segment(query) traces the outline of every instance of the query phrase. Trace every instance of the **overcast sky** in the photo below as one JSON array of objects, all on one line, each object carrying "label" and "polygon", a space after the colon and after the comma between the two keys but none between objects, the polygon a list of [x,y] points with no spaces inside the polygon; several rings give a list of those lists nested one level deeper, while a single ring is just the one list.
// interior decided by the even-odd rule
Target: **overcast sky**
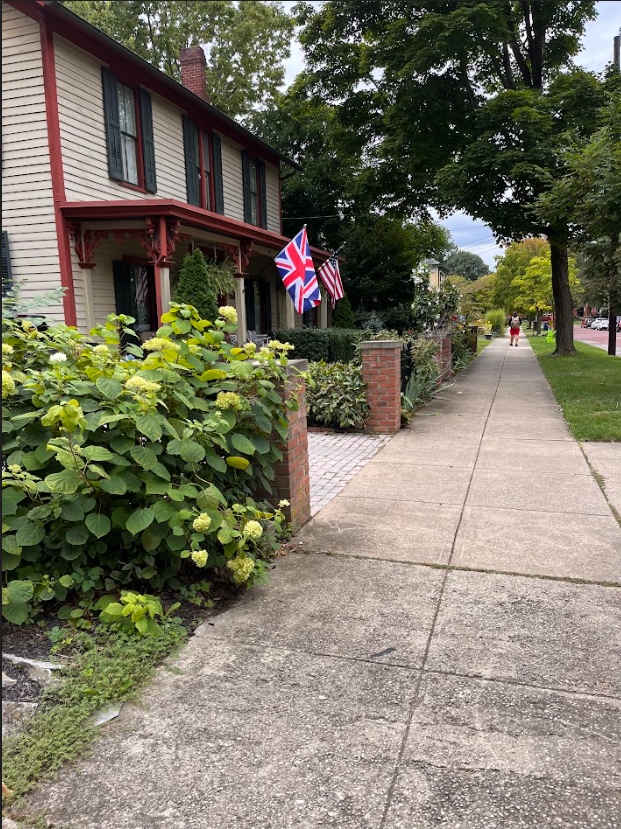
[{"label": "overcast sky", "polygon": [[[601,71],[612,60],[613,38],[621,29],[621,0],[606,0],[597,3],[599,14],[596,20],[588,24],[583,43],[583,49],[577,62],[592,71]],[[479,220],[474,220],[462,213],[456,213],[442,222],[450,231],[456,244],[481,256],[491,268],[495,263],[494,257],[502,252],[495,243],[490,228]],[[291,83],[295,77],[303,68],[304,63],[302,51],[295,42],[290,59],[286,62],[287,83]],[[292,7],[295,2],[284,2],[285,6]]]}]

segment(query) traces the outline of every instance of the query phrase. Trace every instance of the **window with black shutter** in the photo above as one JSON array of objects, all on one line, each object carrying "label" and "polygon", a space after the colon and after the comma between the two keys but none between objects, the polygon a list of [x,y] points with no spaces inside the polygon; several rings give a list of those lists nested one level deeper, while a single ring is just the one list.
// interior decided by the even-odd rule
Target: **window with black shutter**
[{"label": "window with black shutter", "polygon": [[2,231],[2,295],[4,296],[12,287],[12,276],[10,255],[8,235],[7,231]]},{"label": "window with black shutter", "polygon": [[208,210],[212,210],[212,204],[211,187],[212,183],[210,153],[210,137],[208,133],[204,132],[202,134],[203,150],[203,179],[204,207]]},{"label": "window with black shutter", "polygon": [[266,172],[264,162],[251,156],[243,150],[241,155],[242,163],[243,196],[244,206],[244,221],[249,224],[267,228],[266,179]]},{"label": "window with black shutter", "polygon": [[190,205],[201,206],[200,188],[201,186],[201,172],[199,142],[199,131],[195,123],[188,116],[183,116],[183,134],[186,180],[186,186],[187,200]]},{"label": "window with black shutter", "polygon": [[120,81],[109,68],[102,66],[102,82],[109,174],[112,179],[146,189],[150,192],[156,192],[156,180],[155,153],[151,96],[143,89],[138,90]]}]

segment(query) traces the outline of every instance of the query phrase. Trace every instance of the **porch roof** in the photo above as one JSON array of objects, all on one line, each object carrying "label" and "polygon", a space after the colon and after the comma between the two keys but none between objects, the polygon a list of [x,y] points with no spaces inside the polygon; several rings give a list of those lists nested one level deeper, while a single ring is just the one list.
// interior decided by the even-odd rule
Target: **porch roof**
[{"label": "porch roof", "polygon": [[[77,221],[91,221],[130,220],[163,217],[177,219],[185,225],[229,236],[238,240],[249,240],[265,246],[281,248],[290,240],[281,234],[234,219],[173,199],[150,199],[97,201],[65,202],[60,204],[60,209],[66,219]],[[330,253],[311,245],[311,251],[314,257],[322,263],[329,258]]]}]

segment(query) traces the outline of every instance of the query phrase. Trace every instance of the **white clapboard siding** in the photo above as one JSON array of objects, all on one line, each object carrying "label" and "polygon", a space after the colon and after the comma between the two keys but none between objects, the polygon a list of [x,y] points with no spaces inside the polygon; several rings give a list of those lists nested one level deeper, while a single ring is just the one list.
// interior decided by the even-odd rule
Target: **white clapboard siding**
[{"label": "white clapboard siding", "polygon": [[[55,37],[56,68],[65,183],[67,199],[71,201],[153,198],[154,194],[141,192],[124,186],[109,178],[100,61],[62,38]],[[157,197],[172,198],[185,201],[186,197],[181,110],[152,92],[152,103],[157,182]]]},{"label": "white clapboard siding", "polygon": [[224,195],[224,214],[228,217],[243,221],[244,217],[243,188],[243,181],[241,155],[241,147],[221,136],[223,185]]},{"label": "white clapboard siding", "polygon": [[268,230],[279,233],[281,232],[280,219],[279,180],[279,168],[266,162],[265,164],[266,172],[266,192],[267,214],[267,226]]},{"label": "white clapboard siding", "polygon": [[[2,188],[3,194],[2,229],[7,231],[13,281],[21,284],[21,297],[27,298],[59,288],[61,284],[49,154],[39,26],[36,22],[2,2]],[[62,304],[55,304],[40,311],[59,321],[64,321]]]}]

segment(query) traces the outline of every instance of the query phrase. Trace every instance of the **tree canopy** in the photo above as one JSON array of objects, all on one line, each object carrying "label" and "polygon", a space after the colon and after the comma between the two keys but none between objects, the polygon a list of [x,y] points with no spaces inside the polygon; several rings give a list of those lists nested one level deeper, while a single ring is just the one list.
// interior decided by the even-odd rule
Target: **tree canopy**
[{"label": "tree canopy", "polygon": [[421,0],[350,2],[326,2],[318,11],[306,3],[301,10],[302,36],[311,74],[309,82],[325,102],[341,102],[341,119],[358,139],[360,156],[365,158],[372,173],[370,178],[388,209],[407,215],[427,210],[430,204],[445,212],[458,208],[488,223],[498,238],[506,241],[545,234],[554,248],[552,259],[558,321],[557,353],[573,352],[572,308],[567,269],[568,226],[533,213],[534,202],[565,172],[560,155],[568,135],[587,137],[597,126],[605,92],[602,84],[593,74],[572,67],[586,23],[595,17],[595,2],[485,2],[425,2]]},{"label": "tree canopy", "polygon": [[134,0],[66,0],[66,6],[151,63],[177,80],[181,79],[179,52],[183,47],[200,45],[205,48],[207,60],[207,86],[211,102],[229,115],[248,118],[257,107],[270,105],[284,81],[284,61],[289,57],[293,22],[280,2],[259,2],[253,0],[237,3],[226,0],[185,0],[179,3],[172,0],[152,0],[145,2]]},{"label": "tree canopy", "polygon": [[490,269],[481,257],[468,251],[457,249],[446,258],[445,265],[450,273],[461,276],[468,280],[473,281],[489,273]]}]

